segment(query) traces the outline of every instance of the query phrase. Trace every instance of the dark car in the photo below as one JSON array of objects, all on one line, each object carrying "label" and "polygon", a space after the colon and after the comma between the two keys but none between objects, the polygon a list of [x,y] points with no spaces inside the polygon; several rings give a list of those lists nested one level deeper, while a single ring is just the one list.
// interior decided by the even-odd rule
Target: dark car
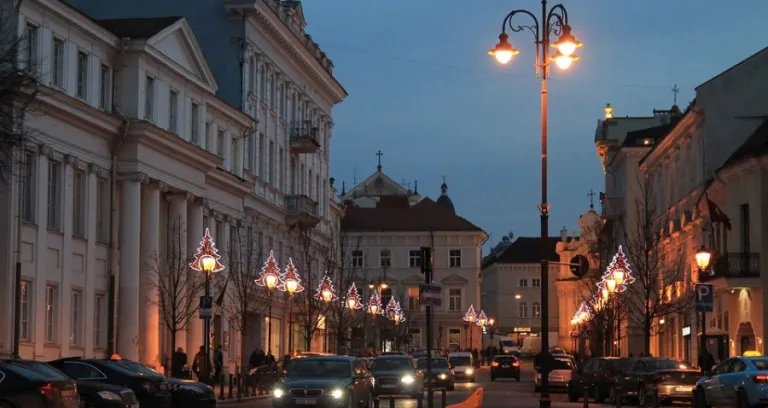
[{"label": "dark car", "polygon": [[613,402],[613,386],[616,378],[620,376],[633,365],[636,359],[608,357],[601,357],[588,360],[578,367],[571,380],[568,384],[568,397],[571,402],[575,402],[584,396],[585,389],[589,390],[589,394],[596,402],[601,403],[607,400]]},{"label": "dark car", "polygon": [[371,366],[370,371],[375,380],[374,385],[374,395],[407,395],[412,397],[421,399],[423,395],[423,374],[418,371],[415,366],[414,361],[410,356],[398,355],[388,355],[375,358]]},{"label": "dark car", "polygon": [[432,357],[430,366],[431,366],[430,374],[428,377],[427,364],[427,357],[417,359],[417,369],[421,371],[425,381],[430,381],[438,387],[445,388],[452,392],[455,388],[454,375],[446,358],[438,357]]},{"label": "dark car", "polygon": [[521,379],[520,368],[520,362],[516,356],[512,355],[500,355],[495,357],[491,364],[490,377],[491,381],[495,381],[496,378],[514,378],[518,383]]},{"label": "dark car", "polygon": [[284,377],[272,391],[272,406],[278,408],[289,408],[298,406],[343,407],[372,406],[373,380],[363,360],[345,356],[315,356],[292,360]]},{"label": "dark car", "polygon": [[179,379],[167,377],[172,396],[172,408],[205,408],[216,407],[217,403],[217,397],[214,389],[210,386],[203,383],[185,379]]},{"label": "dark car", "polygon": [[172,401],[170,388],[166,378],[155,371],[139,363],[128,360],[117,359],[84,359],[75,357],[56,360],[49,363],[69,376],[77,380],[83,380],[127,387],[132,390],[141,406],[150,406],[154,408],[170,408]]},{"label": "dark car", "polygon": [[654,388],[657,392],[659,404],[679,401],[691,403],[692,399],[692,393],[696,383],[701,376],[699,370],[693,369],[689,363],[677,360],[657,358],[642,358],[635,361],[633,365],[622,375],[616,378],[613,395],[623,399],[627,397],[636,398],[639,405],[644,406],[649,402]]},{"label": "dark car", "polygon": [[[0,360],[0,407],[37,408],[77,408],[80,403],[79,395],[75,381],[51,367],[34,367],[26,361],[20,360]],[[32,362],[44,365],[44,363]]]}]

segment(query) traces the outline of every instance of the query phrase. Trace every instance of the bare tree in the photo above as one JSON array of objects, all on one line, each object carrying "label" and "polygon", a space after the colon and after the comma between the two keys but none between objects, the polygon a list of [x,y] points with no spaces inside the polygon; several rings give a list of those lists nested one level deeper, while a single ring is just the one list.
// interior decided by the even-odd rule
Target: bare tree
[{"label": "bare tree", "polygon": [[265,290],[256,284],[258,273],[262,265],[264,248],[260,243],[255,243],[253,237],[253,229],[249,228],[239,228],[237,233],[231,235],[235,242],[230,242],[226,251],[228,263],[221,292],[226,299],[220,305],[228,320],[241,334],[240,350],[242,374],[247,374],[248,360],[247,340],[251,329],[259,318],[251,318],[267,309],[269,300]]},{"label": "bare tree", "polygon": [[[171,336],[170,345],[170,350],[176,350],[176,342],[177,334],[186,328],[189,321],[195,314],[199,307],[198,296],[204,285],[204,278],[199,274],[189,273],[190,258],[186,252],[186,231],[183,230],[180,218],[175,218],[171,223],[168,233],[165,255],[154,255],[148,260],[150,273],[148,284],[150,289],[156,292],[156,298],[150,297],[150,301],[157,304],[162,321]],[[171,372],[177,369],[171,365]]]},{"label": "bare tree", "polygon": [[[8,182],[16,164],[23,164],[25,144],[34,140],[34,131],[27,126],[26,119],[28,115],[33,113],[34,103],[40,91],[39,80],[40,71],[38,37],[41,33],[35,30],[29,29],[23,35],[19,35],[18,28],[20,0],[15,0],[5,7],[0,6],[0,181]],[[23,172],[19,173],[23,178]]]},{"label": "bare tree", "polygon": [[[341,301],[329,304],[329,314],[336,336],[336,352],[341,354],[348,339],[347,334],[361,313],[365,313],[363,309],[351,311],[346,302],[346,296],[357,276],[357,271],[361,268],[353,266],[352,253],[360,248],[362,237],[351,237],[348,232],[341,229],[341,223],[337,224],[331,231],[328,250],[325,254],[326,258],[327,271],[333,282]],[[367,301],[363,297],[362,288],[357,286],[359,298],[360,303]]]},{"label": "bare tree", "polygon": [[624,238],[626,252],[635,281],[628,288],[623,304],[627,311],[628,325],[641,330],[644,336],[644,352],[650,353],[651,336],[658,331],[657,320],[666,316],[689,311],[694,299],[686,289],[686,264],[681,246],[665,242],[666,234],[660,233],[669,227],[669,218],[666,213],[660,215],[655,207],[655,198],[652,179],[644,177],[638,181],[635,203],[636,210],[635,219],[628,224],[626,220],[620,225]]},{"label": "bare tree", "polygon": [[[325,323],[325,330],[328,330],[330,318],[324,320],[324,316],[333,302],[326,303],[320,300],[316,299],[316,286],[325,275],[322,271],[313,269],[313,264],[315,264],[312,229],[306,229],[302,228],[296,232],[296,237],[299,248],[300,261],[302,266],[299,270],[304,282],[306,283],[308,289],[294,295],[294,301],[298,312],[294,312],[294,317],[298,317],[299,323],[303,330],[303,334],[305,343],[305,350],[310,350],[312,340],[320,325],[321,320]],[[338,291],[334,294],[339,295]]]}]

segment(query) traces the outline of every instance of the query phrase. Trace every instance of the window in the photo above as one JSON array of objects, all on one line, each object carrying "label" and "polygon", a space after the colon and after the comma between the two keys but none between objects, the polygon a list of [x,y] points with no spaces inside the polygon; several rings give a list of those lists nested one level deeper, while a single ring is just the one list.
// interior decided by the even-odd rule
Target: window
[{"label": "window", "polygon": [[524,288],[524,287],[528,287],[528,279],[526,278],[521,278],[519,281],[519,287]]},{"label": "window", "polygon": [[251,56],[249,60],[250,71],[249,80],[249,90],[251,93],[255,93],[256,75],[257,70],[256,69],[256,60],[254,56]]},{"label": "window", "polygon": [[420,268],[421,266],[421,251],[419,250],[410,250],[409,253],[409,267],[414,268]]},{"label": "window", "polygon": [[60,217],[61,189],[62,178],[61,175],[61,163],[53,161],[50,161],[48,165],[48,189],[47,212],[48,218],[47,227],[54,230],[59,231],[61,230],[60,223]]},{"label": "window", "polygon": [[60,88],[64,88],[65,54],[65,43],[63,39],[54,37],[52,47],[52,84]]},{"label": "window", "polygon": [[82,297],[82,293],[79,291],[73,291],[71,294],[70,328],[70,345],[77,346],[81,345],[81,329]]},{"label": "window", "polygon": [[519,317],[522,318],[527,318],[528,316],[528,307],[526,302],[521,302],[519,306]]},{"label": "window", "polygon": [[109,239],[110,190],[109,182],[105,179],[99,179],[97,182],[96,190],[97,200],[96,210],[97,234],[97,241],[103,243],[107,243]]},{"label": "window", "polygon": [[85,185],[86,181],[85,172],[76,169],[73,174],[73,235],[81,237],[85,237],[85,218],[86,202],[87,198]]},{"label": "window", "polygon": [[363,266],[363,251],[361,250],[353,250],[352,253],[352,267],[355,268],[362,268]]},{"label": "window", "polygon": [[285,184],[284,179],[285,181],[284,162],[284,152],[282,148],[280,148],[277,158],[276,182],[276,186],[283,191],[285,190]]},{"label": "window", "polygon": [[258,153],[259,155],[259,176],[264,179],[266,170],[265,163],[266,165],[265,156],[266,153],[265,148],[266,143],[264,134],[260,132],[259,137]]},{"label": "window", "polygon": [[56,343],[56,334],[57,308],[58,305],[57,286],[47,285],[45,299],[46,304],[45,317],[45,343]]},{"label": "window", "polygon": [[36,183],[34,179],[35,175],[35,163],[34,154],[27,152],[24,156],[24,160],[23,164],[24,168],[22,191],[22,220],[29,222],[35,222],[36,214],[34,204],[35,191],[34,191]]},{"label": "window", "polygon": [[220,158],[224,159],[225,139],[225,130],[220,128],[219,127],[217,134],[217,154]]},{"label": "window", "polygon": [[28,22],[26,29],[26,46],[25,61],[27,71],[32,71],[36,69],[39,52],[39,27]]},{"label": "window", "polygon": [[100,83],[99,104],[99,108],[106,110],[110,110],[110,106],[111,80],[111,69],[109,66],[102,64],[100,68]]},{"label": "window", "polygon": [[238,164],[237,155],[237,150],[238,140],[234,138],[231,141],[230,153],[229,156],[230,168],[230,172],[234,174],[238,174],[237,168]]},{"label": "window", "polygon": [[252,169],[251,160],[251,135],[245,135],[242,140],[243,145],[242,146],[242,154],[243,168],[249,171]]},{"label": "window", "polygon": [[451,250],[450,249],[449,254],[450,267],[454,268],[458,268],[461,267],[461,250]]},{"label": "window", "polygon": [[380,267],[384,268],[388,268],[391,267],[391,250],[387,249],[382,249],[384,250],[380,250]]},{"label": "window", "polygon": [[449,328],[448,331],[448,349],[453,350],[460,349],[461,345],[461,329],[457,328]]},{"label": "window", "polygon": [[454,311],[454,312],[462,310],[462,290],[459,288],[450,288],[448,292],[449,298],[449,311]]},{"label": "window", "polygon": [[269,159],[268,163],[269,167],[269,180],[270,184],[274,186],[276,182],[275,173],[276,173],[275,168],[275,147],[274,143],[271,139],[269,142]]},{"label": "window", "polygon": [[200,106],[198,103],[192,102],[191,107],[190,140],[193,143],[198,144],[200,139],[199,135],[200,113]]},{"label": "window", "polygon": [[534,287],[540,287],[540,282],[541,282],[540,278],[533,278],[531,281],[531,286]]},{"label": "window", "polygon": [[533,302],[532,305],[532,314],[534,318],[537,318],[541,316],[541,304],[538,302]]},{"label": "window", "polygon": [[31,341],[31,324],[30,319],[31,313],[30,304],[31,298],[30,293],[32,289],[32,282],[23,280],[21,281],[20,312],[20,341]]},{"label": "window", "polygon": [[144,119],[151,121],[155,120],[154,119],[154,109],[155,87],[155,78],[150,76],[146,76],[145,83],[145,100],[144,115]]},{"label": "window", "polygon": [[421,306],[420,302],[419,289],[418,287],[409,287],[408,290],[408,301],[409,311],[419,311]]},{"label": "window", "polygon": [[106,299],[104,295],[96,294],[94,301],[94,348],[106,348],[106,337],[104,331],[104,318],[107,314],[103,312],[106,305]]},{"label": "window", "polygon": [[212,122],[206,122],[205,125],[205,131],[204,135],[205,139],[204,143],[201,143],[198,145],[203,146],[207,146],[209,147],[205,147],[210,150],[210,146],[211,142],[213,139],[211,135],[212,126]]},{"label": "window", "polygon": [[266,103],[266,82],[267,76],[265,67],[262,66],[260,73],[260,85],[259,83],[260,89],[260,100],[262,103]]},{"label": "window", "polygon": [[[175,134],[178,134],[178,98],[179,94],[177,90],[171,89],[169,96],[169,131]],[[193,133],[192,137],[196,136]]]},{"label": "window", "polygon": [[77,81],[76,96],[83,99],[87,99],[88,87],[88,70],[89,54],[82,51],[78,51],[77,58]]},{"label": "window", "polygon": [[270,75],[270,108],[273,110],[277,109],[276,104],[276,77],[274,73]]}]

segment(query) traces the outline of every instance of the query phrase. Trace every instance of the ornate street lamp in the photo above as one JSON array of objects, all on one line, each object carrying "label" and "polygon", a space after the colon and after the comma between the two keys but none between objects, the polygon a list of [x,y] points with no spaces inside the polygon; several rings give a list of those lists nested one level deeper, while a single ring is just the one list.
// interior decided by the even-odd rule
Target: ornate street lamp
[{"label": "ornate street lamp", "polygon": [[[302,292],[306,289],[302,285],[296,269],[290,257],[288,263],[285,268],[285,272],[281,278],[281,283],[278,284],[277,289],[284,292],[288,293],[289,297],[288,301],[289,305],[288,326],[289,326],[288,341],[289,348],[288,352],[290,353],[293,346],[293,331],[292,310],[294,294]],[[271,325],[271,317],[270,319],[270,327]]]},{"label": "ornate street lamp", "polygon": [[[314,297],[316,300],[321,301],[328,305],[332,302],[338,300],[335,290],[332,284],[331,278],[326,273],[323,279],[318,287],[317,291]],[[324,321],[324,328],[325,332],[324,339],[326,352],[329,352],[329,346],[328,342],[329,332],[328,321],[326,318]]]},{"label": "ornate street lamp", "polygon": [[346,300],[346,306],[353,314],[354,311],[362,309],[363,307],[358,291],[354,282],[353,282],[350,287],[347,293]]},{"label": "ornate street lamp", "polygon": [[268,331],[267,336],[268,348],[267,352],[271,354],[272,311],[272,307],[274,291],[280,283],[280,272],[272,250],[270,253],[255,282],[259,286],[266,287],[269,295],[268,306]]},{"label": "ornate street lamp", "polygon": [[469,331],[469,347],[471,351],[473,342],[473,326],[477,319],[477,315],[473,305],[470,305],[465,314],[463,320],[468,323],[466,326]]},{"label": "ornate street lamp", "polygon": [[[712,252],[704,246],[702,245],[698,250],[695,255],[695,260],[698,268],[700,272],[706,272],[709,268],[712,256]],[[713,274],[713,271],[710,271],[710,274]]]},{"label": "ornate street lamp", "polygon": [[[547,79],[550,73],[550,61],[554,61],[559,68],[568,69],[578,58],[574,53],[576,49],[582,46],[571,33],[567,11],[561,3],[548,9],[546,0],[542,0],[540,18],[530,11],[519,9],[511,11],[503,20],[499,41],[495,48],[489,52],[500,64],[508,64],[519,52],[508,41],[507,29],[517,33],[526,30],[533,32],[536,46],[536,73],[541,81],[540,99],[541,103],[541,202],[538,206],[540,213],[541,279],[545,284],[541,285],[541,348],[546,353],[549,349],[549,317],[548,280],[550,251],[548,226],[550,205],[548,204],[547,187],[547,145],[548,99]],[[549,395],[549,377],[543,374],[542,378],[540,404],[542,408],[551,406]],[[518,25],[512,23],[513,17],[520,14],[527,15],[532,19],[533,25]],[[556,54],[549,58],[549,47],[557,48]],[[551,34],[559,37],[558,41],[552,42],[550,38]]]}]

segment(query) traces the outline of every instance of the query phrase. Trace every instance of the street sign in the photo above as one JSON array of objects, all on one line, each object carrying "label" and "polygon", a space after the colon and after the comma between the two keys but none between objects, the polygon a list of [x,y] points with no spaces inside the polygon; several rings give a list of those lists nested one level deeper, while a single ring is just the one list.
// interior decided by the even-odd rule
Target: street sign
[{"label": "street sign", "polygon": [[441,286],[432,284],[420,284],[419,287],[420,303],[426,306],[441,307]]},{"label": "street sign", "polygon": [[699,284],[701,283],[695,285],[695,312],[713,312],[714,293],[712,284]]},{"label": "street sign", "polygon": [[577,277],[582,277],[586,275],[589,271],[590,267],[588,259],[582,255],[577,255],[570,260],[570,269],[573,275]]},{"label": "street sign", "polygon": [[199,319],[211,319],[212,315],[213,301],[212,296],[200,296],[199,301]]}]

